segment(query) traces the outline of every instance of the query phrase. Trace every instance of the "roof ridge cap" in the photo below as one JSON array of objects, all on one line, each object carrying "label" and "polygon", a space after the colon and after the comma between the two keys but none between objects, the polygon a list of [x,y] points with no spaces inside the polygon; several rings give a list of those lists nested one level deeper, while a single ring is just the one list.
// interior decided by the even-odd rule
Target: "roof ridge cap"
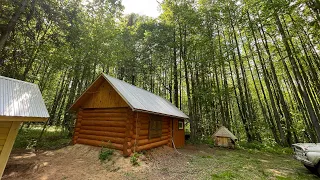
[{"label": "roof ridge cap", "polygon": [[108,75],[104,73],[103,72],[104,75],[115,79],[123,82],[135,88],[141,89],[142,90],[153,95],[157,96],[166,100],[169,102],[168,100],[160,96],[149,91],[147,91],[147,90],[137,86],[131,84],[123,80],[121,80],[112,76]]},{"label": "roof ridge cap", "polygon": [[37,84],[29,82],[16,79],[3,76],[0,75],[0,79],[3,79],[12,81],[21,83],[28,84],[32,85],[37,86]]}]

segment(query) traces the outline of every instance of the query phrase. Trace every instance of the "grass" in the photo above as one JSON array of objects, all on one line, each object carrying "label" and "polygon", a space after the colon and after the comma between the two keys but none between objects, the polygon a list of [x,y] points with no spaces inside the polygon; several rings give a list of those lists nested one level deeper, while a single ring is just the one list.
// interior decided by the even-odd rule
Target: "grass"
[{"label": "grass", "polygon": [[237,149],[233,150],[221,148],[216,148],[212,149],[208,147],[208,148],[214,151],[202,150],[198,152],[189,160],[192,171],[200,171],[203,175],[198,179],[287,179],[293,180],[295,179],[300,180],[307,179],[311,180],[314,179],[318,179],[318,177],[310,172],[299,162],[293,159],[291,155],[287,154],[278,154],[266,152],[258,151],[253,151],[249,149]]},{"label": "grass", "polygon": [[130,161],[133,166],[137,166],[140,165],[138,161],[139,155],[139,154],[135,152],[130,158]]},{"label": "grass", "polygon": [[288,147],[282,147],[276,144],[266,143],[262,143],[254,142],[250,143],[244,142],[239,142],[237,148],[240,149],[245,149],[253,151],[259,151],[271,153],[278,154],[293,154],[293,152],[292,148]]},{"label": "grass", "polygon": [[227,170],[228,171],[224,171],[217,174],[213,174],[211,175],[212,179],[236,179],[237,175],[231,171]]},{"label": "grass", "polygon": [[[293,159],[291,148],[284,148],[273,144],[245,143],[241,142],[237,144],[237,148],[233,150],[224,148],[213,147],[212,141],[207,140],[206,145],[199,143],[188,149],[187,147],[178,150],[185,155],[171,157],[170,162],[159,162],[160,171],[166,171],[165,176],[173,176],[180,172],[179,177],[189,177],[186,179],[268,179],[291,180],[318,179],[318,177],[310,172],[299,162]],[[14,149],[29,149],[37,147],[37,149],[56,149],[69,145],[71,138],[61,128],[53,127],[49,127],[44,134],[42,140],[37,142],[43,126],[32,126],[29,128],[25,128],[20,131],[14,145]],[[104,147],[99,156],[99,159],[106,159],[111,158],[111,150]],[[138,154],[134,154],[129,161],[134,165],[138,165]],[[126,177],[135,177],[135,172],[127,172]],[[165,173],[159,173],[161,176]]]},{"label": "grass", "polygon": [[105,147],[102,147],[100,152],[99,155],[99,159],[101,162],[106,161],[104,160],[110,161],[114,152],[114,151],[115,150],[111,149]]},{"label": "grass", "polygon": [[[236,148],[239,149],[253,151],[259,151],[277,154],[293,154],[293,151],[291,147],[283,147],[278,145],[274,142],[265,143],[255,142],[248,143],[243,141],[239,142],[236,142]],[[192,144],[206,144],[210,147],[212,148],[215,146],[214,143],[213,139],[210,137],[206,137],[208,138],[203,138],[205,139]]]},{"label": "grass", "polygon": [[47,128],[42,137],[40,141],[38,141],[38,139],[41,133],[42,129],[43,126],[35,125],[33,126],[28,127],[30,128],[24,128],[20,130],[18,134],[14,145],[14,149],[35,149],[33,148],[40,149],[49,150],[58,149],[66,146],[70,143],[71,139],[72,138],[68,137],[68,132],[62,130],[62,128],[53,126],[51,127],[47,127]]}]

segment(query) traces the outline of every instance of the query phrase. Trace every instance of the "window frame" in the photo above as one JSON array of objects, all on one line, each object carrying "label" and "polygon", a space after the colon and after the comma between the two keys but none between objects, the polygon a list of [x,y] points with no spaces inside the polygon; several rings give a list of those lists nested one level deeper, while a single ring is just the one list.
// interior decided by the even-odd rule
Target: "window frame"
[{"label": "window frame", "polygon": [[[184,130],[184,121],[182,120],[178,120],[178,130]],[[182,125],[181,127],[179,126]]]},{"label": "window frame", "polygon": [[149,139],[159,138],[162,137],[162,117],[157,115],[150,115],[149,122],[149,130],[148,135]]}]

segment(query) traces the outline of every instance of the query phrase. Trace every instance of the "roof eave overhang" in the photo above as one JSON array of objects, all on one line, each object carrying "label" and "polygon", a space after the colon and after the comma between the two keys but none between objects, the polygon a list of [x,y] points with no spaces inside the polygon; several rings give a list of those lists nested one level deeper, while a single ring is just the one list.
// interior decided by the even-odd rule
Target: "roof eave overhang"
[{"label": "roof eave overhang", "polygon": [[129,102],[120,92],[106,76],[105,76],[103,72],[87,89],[84,93],[83,92],[79,98],[77,98],[77,99],[73,105],[68,109],[68,111],[73,112],[78,111],[76,110],[80,108],[75,107],[75,106],[80,99],[82,98],[85,93],[87,93],[90,88],[91,87],[96,83],[101,76],[107,81],[118,94],[128,105],[131,109],[133,111],[139,112],[143,112],[152,114],[165,116],[177,118],[182,119],[189,119],[189,117],[187,115],[186,117],[176,116],[168,114],[161,113],[157,112],[149,111],[141,109],[137,109],[133,107],[133,105],[129,103]]},{"label": "roof eave overhang", "polygon": [[132,106],[133,105],[129,103],[129,102],[120,92],[113,84],[104,74],[103,72],[101,75],[102,76],[103,76],[105,80],[109,83],[118,94],[129,106],[132,110],[133,111],[136,109]]},{"label": "roof eave overhang", "polygon": [[166,114],[157,112],[142,110],[144,109],[133,109],[133,111],[138,112],[144,112],[145,113],[158,115],[170,117],[181,119],[189,119],[189,117],[173,116],[175,115]]},{"label": "roof eave overhang", "polygon": [[49,117],[32,117],[16,116],[0,116],[0,121],[13,121],[28,122],[43,122],[47,121]]},{"label": "roof eave overhang", "polygon": [[143,112],[151,114],[160,115],[164,116],[173,117],[181,119],[189,119],[189,117],[188,116],[184,117],[177,116],[161,113],[156,112],[152,111],[149,111],[141,109],[137,109],[132,106],[129,102],[120,92],[109,80],[105,75],[104,77],[104,72],[102,75],[107,81],[115,90],[121,97],[129,106],[132,110],[133,111],[139,112]]},{"label": "roof eave overhang", "polygon": [[81,107],[76,107],[76,105],[78,102],[88,91],[101,77],[102,75],[104,79],[106,79],[103,75],[102,73],[97,79],[96,77],[96,80],[92,83],[91,84],[86,90],[86,91],[83,92],[70,107],[68,110],[70,112],[75,112]]}]

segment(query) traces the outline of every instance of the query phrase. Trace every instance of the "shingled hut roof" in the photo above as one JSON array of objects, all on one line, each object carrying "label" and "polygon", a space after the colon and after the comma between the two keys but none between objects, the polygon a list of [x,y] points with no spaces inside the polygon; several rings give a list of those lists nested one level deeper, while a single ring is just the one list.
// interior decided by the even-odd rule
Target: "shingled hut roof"
[{"label": "shingled hut roof", "polygon": [[226,127],[223,126],[221,127],[217,130],[213,136],[216,137],[226,137],[230,138],[235,141],[236,139],[237,141],[237,137],[226,128]]}]

